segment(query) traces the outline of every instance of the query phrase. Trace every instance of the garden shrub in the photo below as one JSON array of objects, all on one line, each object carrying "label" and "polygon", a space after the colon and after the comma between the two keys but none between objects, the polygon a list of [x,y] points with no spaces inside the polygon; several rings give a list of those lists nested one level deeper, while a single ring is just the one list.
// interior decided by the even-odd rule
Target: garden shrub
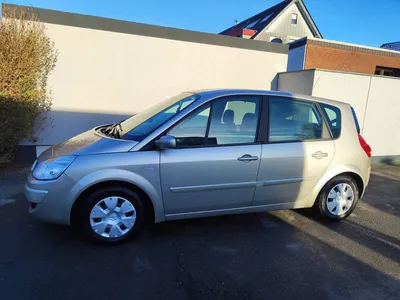
[{"label": "garden shrub", "polygon": [[43,125],[44,117],[42,113],[51,109],[51,96],[47,86],[48,75],[55,66],[58,54],[53,43],[47,35],[45,26],[39,20],[33,9],[23,9],[13,6],[3,6],[3,17],[0,21],[0,135],[0,157],[12,158],[16,147],[21,139],[26,138],[35,142],[37,138],[34,134],[34,129],[40,129]]}]

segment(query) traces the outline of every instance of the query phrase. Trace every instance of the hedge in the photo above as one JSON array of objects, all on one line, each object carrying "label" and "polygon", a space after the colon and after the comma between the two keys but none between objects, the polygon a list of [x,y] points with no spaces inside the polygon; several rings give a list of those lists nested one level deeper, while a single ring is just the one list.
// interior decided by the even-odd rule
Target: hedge
[{"label": "hedge", "polygon": [[53,43],[47,35],[44,24],[40,22],[33,9],[21,9],[13,7],[3,7],[3,17],[0,21],[0,138],[0,157],[12,158],[15,149],[21,139],[26,138],[33,140],[38,139],[34,135],[34,128],[40,128],[44,117],[42,113],[49,110],[51,106],[51,94],[47,87],[48,75],[55,66],[58,54]]}]

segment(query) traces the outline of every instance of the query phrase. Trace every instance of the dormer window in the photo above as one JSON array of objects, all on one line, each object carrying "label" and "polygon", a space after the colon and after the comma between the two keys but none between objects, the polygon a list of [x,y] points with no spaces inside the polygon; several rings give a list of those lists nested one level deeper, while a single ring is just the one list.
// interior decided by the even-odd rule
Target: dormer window
[{"label": "dormer window", "polygon": [[297,23],[297,19],[298,15],[296,13],[292,13],[291,24],[296,25]]}]

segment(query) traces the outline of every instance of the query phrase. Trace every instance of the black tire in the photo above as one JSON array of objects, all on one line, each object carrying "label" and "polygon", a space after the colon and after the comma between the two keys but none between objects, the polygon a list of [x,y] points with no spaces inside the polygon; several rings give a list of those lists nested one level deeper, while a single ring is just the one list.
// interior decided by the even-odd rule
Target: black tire
[{"label": "black tire", "polygon": [[[114,187],[109,187],[101,188],[90,195],[80,203],[79,210],[76,222],[77,228],[81,233],[92,241],[112,244],[119,243],[133,237],[141,228],[143,226],[145,219],[145,211],[143,203],[139,195],[133,191],[124,187],[116,186]],[[96,233],[92,228],[90,222],[90,214],[93,207],[100,201],[108,197],[115,197],[113,196],[121,197],[130,202],[134,207],[136,211],[136,219],[133,227],[125,234],[116,238],[104,237]]]},{"label": "black tire", "polygon": [[[319,211],[322,216],[331,220],[339,221],[344,219],[348,217],[353,211],[357,204],[359,197],[359,190],[357,185],[355,181],[351,177],[342,175],[335,177],[328,182],[321,191],[319,195],[317,200]],[[331,213],[328,208],[328,194],[334,187],[341,183],[345,183],[351,186],[354,193],[354,197],[353,202],[350,208],[344,214],[340,215],[336,215]]]}]

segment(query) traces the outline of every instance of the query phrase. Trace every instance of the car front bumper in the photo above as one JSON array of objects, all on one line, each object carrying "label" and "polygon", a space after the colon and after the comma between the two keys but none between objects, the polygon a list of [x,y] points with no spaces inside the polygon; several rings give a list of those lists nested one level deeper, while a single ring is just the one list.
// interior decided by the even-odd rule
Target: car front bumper
[{"label": "car front bumper", "polygon": [[64,174],[62,174],[57,180],[46,181],[36,180],[30,172],[24,191],[25,196],[30,203],[29,212],[34,216],[42,220],[65,225],[70,225],[70,219],[71,203],[70,198],[71,192],[76,184],[71,178]]}]

